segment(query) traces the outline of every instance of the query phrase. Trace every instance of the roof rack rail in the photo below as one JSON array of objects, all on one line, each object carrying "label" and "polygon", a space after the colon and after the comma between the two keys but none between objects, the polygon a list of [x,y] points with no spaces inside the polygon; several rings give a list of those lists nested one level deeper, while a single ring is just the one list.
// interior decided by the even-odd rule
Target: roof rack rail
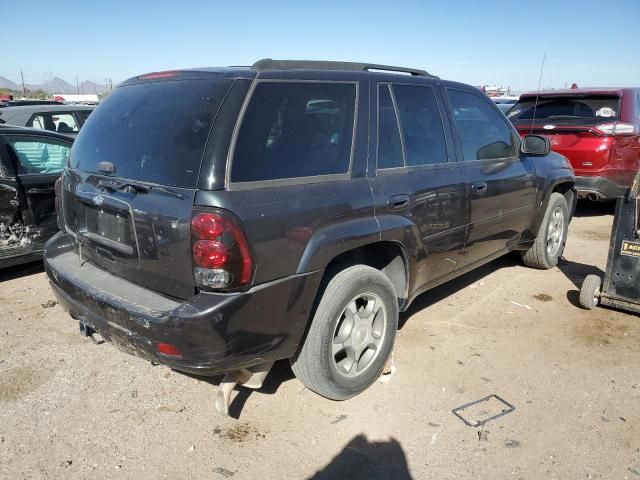
[{"label": "roof rack rail", "polygon": [[414,76],[433,78],[439,78],[423,70],[402,67],[365,63],[330,61],[290,60],[275,60],[266,58],[256,61],[251,67],[258,72],[266,71],[281,70],[335,70],[358,71],[375,71],[405,73]]}]

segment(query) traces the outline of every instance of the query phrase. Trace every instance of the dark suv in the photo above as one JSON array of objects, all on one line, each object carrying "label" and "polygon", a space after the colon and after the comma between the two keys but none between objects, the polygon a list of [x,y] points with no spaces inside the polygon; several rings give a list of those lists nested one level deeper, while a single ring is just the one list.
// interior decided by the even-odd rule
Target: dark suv
[{"label": "dark suv", "polygon": [[78,136],[60,185],[60,232],[46,245],[46,271],[62,306],[79,321],[84,332],[96,332],[128,351],[178,370],[204,375],[235,372],[290,357],[294,373],[307,387],[331,399],[346,399],[366,389],[381,373],[393,346],[399,314],[421,293],[510,251],[519,250],[528,266],[552,268],[562,253],[575,200],[573,170],[564,156],[549,152],[549,141],[537,135],[522,139],[493,102],[474,87],[442,80],[419,70],[351,63],[261,60],[251,67],[173,71],[143,75],[124,82],[98,107]]}]

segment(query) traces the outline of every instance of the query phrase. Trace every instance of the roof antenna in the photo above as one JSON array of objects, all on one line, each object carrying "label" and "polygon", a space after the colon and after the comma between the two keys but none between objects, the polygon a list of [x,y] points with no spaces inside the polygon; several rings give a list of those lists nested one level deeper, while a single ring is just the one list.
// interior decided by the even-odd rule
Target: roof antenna
[{"label": "roof antenna", "polygon": [[543,58],[540,71],[539,78],[538,86],[537,90],[535,103],[534,106],[534,110],[531,125],[530,133],[533,133],[534,124],[539,97],[541,85],[541,81],[547,52],[544,52]]}]

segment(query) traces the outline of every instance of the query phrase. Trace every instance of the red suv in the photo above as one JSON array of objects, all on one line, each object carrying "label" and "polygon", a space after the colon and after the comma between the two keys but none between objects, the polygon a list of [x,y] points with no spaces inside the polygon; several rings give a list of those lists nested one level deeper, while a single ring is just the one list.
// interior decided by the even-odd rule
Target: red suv
[{"label": "red suv", "polygon": [[576,173],[576,187],[580,197],[595,200],[613,199],[625,192],[640,167],[640,88],[582,88],[576,89],[535,92],[523,94],[516,105],[506,114],[521,135],[536,133],[548,136],[553,150],[567,157],[570,161]]}]

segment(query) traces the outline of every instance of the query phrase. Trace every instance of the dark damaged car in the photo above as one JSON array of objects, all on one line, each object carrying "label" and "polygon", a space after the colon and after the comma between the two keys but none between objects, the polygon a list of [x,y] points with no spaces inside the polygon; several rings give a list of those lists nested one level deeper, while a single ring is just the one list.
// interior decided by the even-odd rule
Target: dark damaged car
[{"label": "dark damaged car", "polygon": [[248,68],[172,71],[145,75],[125,81],[99,106],[79,134],[60,185],[62,231],[46,244],[45,268],[61,304],[80,324],[85,335],[96,332],[128,351],[178,370],[205,375],[227,373],[222,392],[236,382],[257,386],[272,362],[289,358],[296,376],[310,389],[332,399],[346,399],[366,389],[381,374],[393,347],[399,316],[423,292],[509,252],[520,251],[526,264],[539,268],[552,268],[562,253],[575,201],[573,171],[565,157],[549,151],[549,141],[539,136],[521,137],[493,103],[474,87],[442,80],[419,70],[351,63],[263,60]]},{"label": "dark damaged car", "polygon": [[55,192],[54,185],[67,161],[72,142],[69,137],[48,131],[0,125],[0,268],[28,262],[41,258],[44,243],[58,231],[55,207]]}]

